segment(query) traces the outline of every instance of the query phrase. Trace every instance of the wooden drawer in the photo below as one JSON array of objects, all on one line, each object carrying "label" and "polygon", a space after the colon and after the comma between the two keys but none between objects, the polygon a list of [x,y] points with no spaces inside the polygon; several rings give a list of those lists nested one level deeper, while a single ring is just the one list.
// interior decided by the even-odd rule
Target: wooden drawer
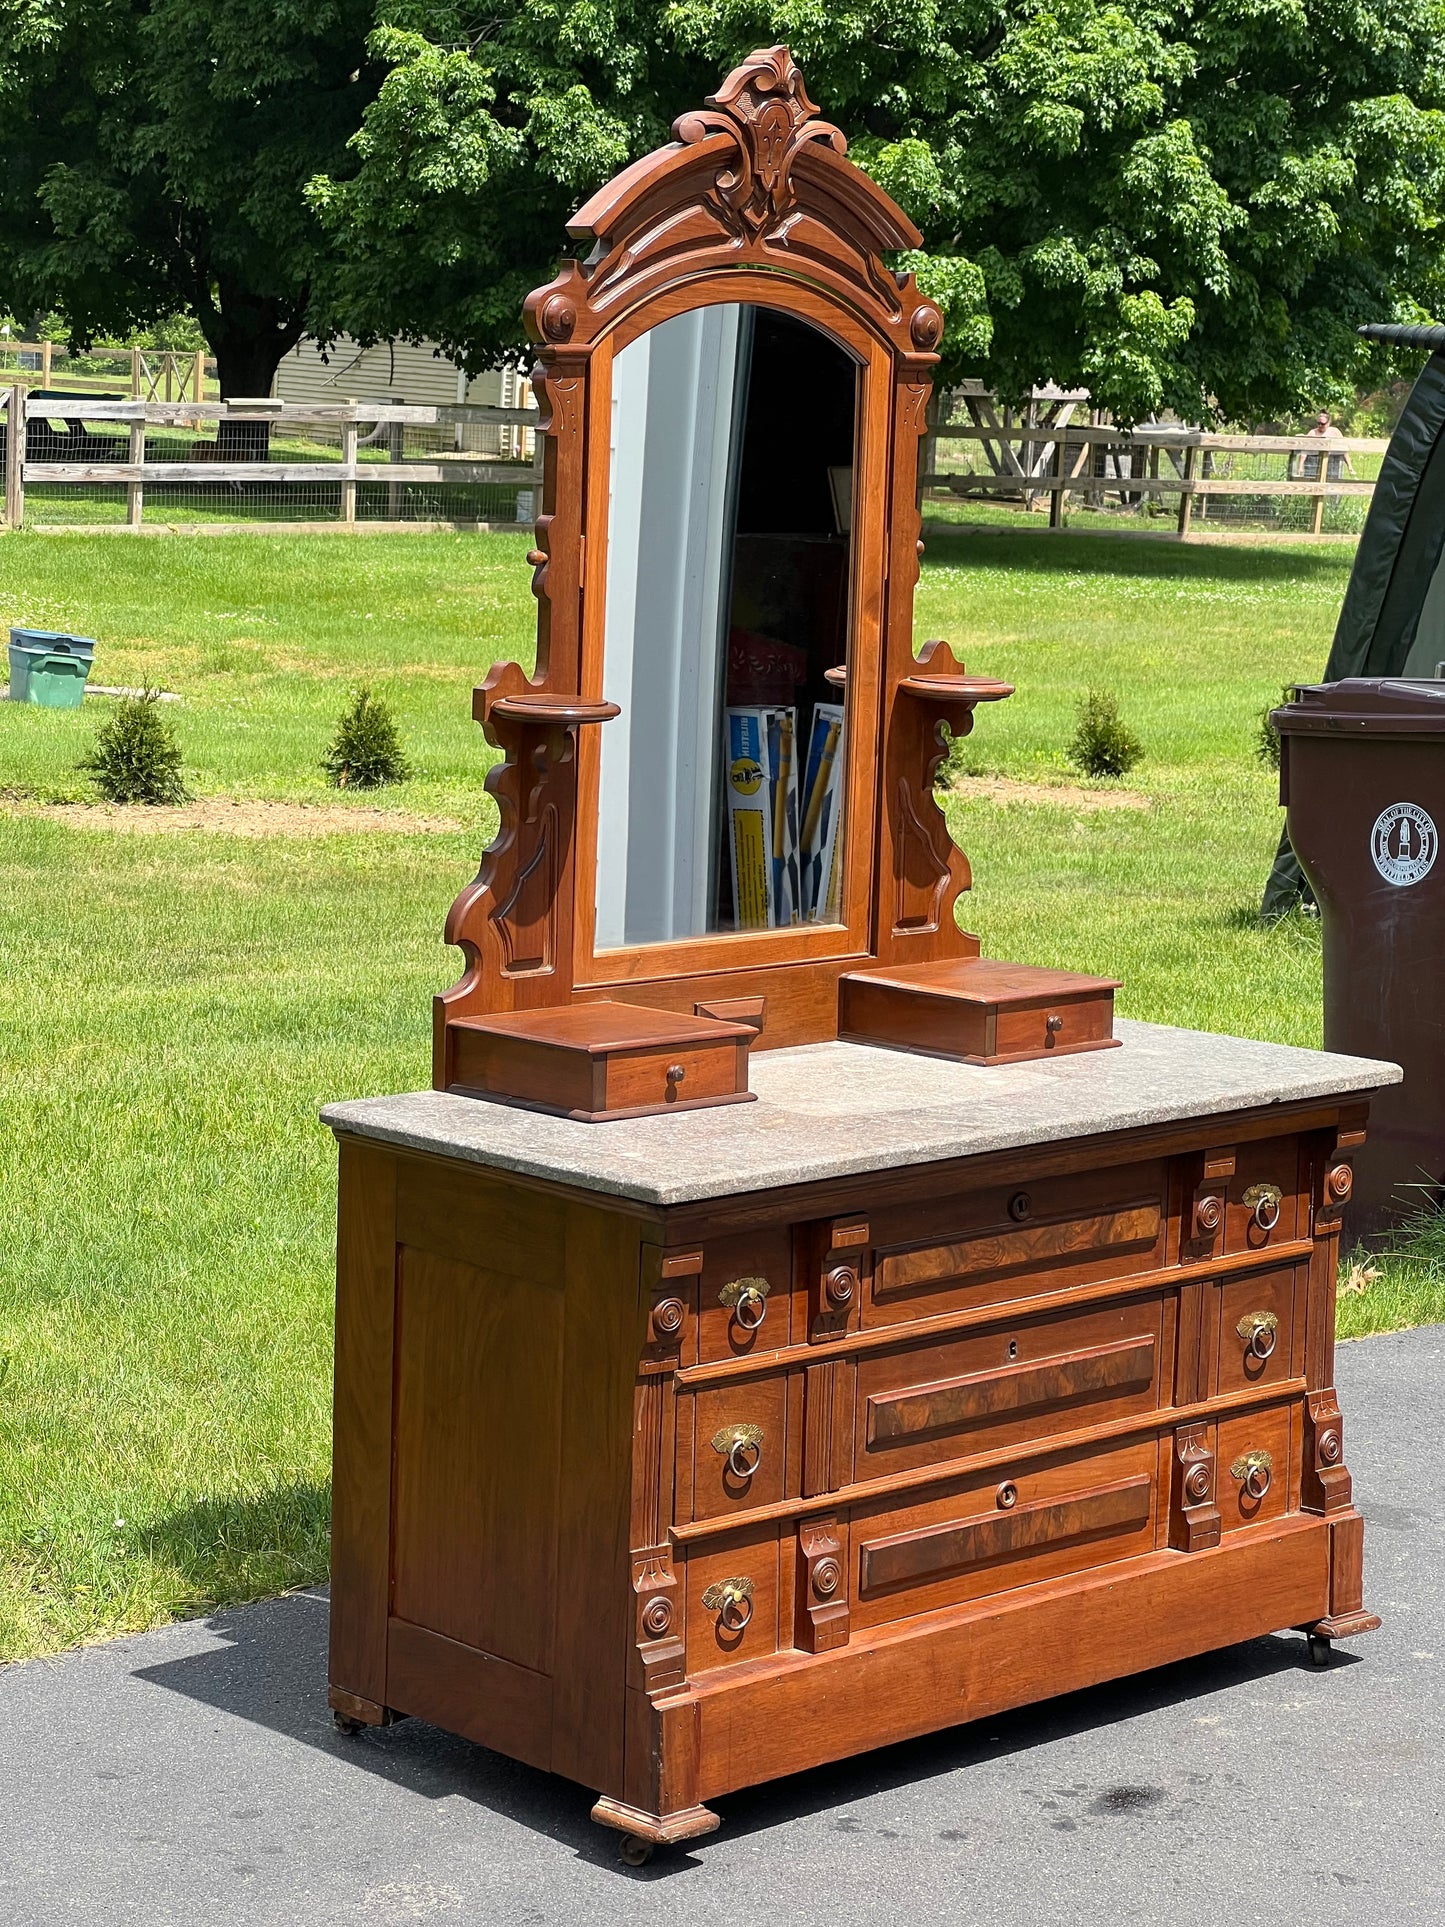
[{"label": "wooden drawer", "polygon": [[871,1286],[864,1303],[863,1324],[875,1327],[975,1305],[996,1303],[1153,1269],[1164,1264],[1166,1222],[1166,1165],[1162,1161],[993,1188],[902,1211],[873,1213],[874,1243]]},{"label": "wooden drawer", "polygon": [[786,1226],[705,1240],[698,1301],[699,1359],[703,1362],[756,1355],[788,1344],[791,1302],[791,1233]]},{"label": "wooden drawer", "polygon": [[[1217,1432],[1216,1497],[1222,1532],[1226,1534],[1276,1519],[1297,1506],[1291,1496],[1298,1478],[1300,1406],[1288,1404],[1221,1420]],[[1250,1473],[1263,1458],[1268,1487],[1262,1494],[1250,1489]]]},{"label": "wooden drawer", "polygon": [[[1307,1202],[1301,1195],[1300,1147],[1296,1137],[1283,1137],[1239,1145],[1236,1155],[1236,1170],[1227,1187],[1223,1245],[1225,1252],[1254,1252],[1309,1235]],[[1275,1209],[1272,1194],[1278,1192],[1277,1221],[1269,1223]]]},{"label": "wooden drawer", "polygon": [[1163,1298],[1149,1297],[1127,1303],[1033,1318],[897,1351],[862,1355],[857,1366],[855,1478],[861,1480],[946,1461],[1148,1411],[1168,1401],[1172,1375],[1165,1355]]},{"label": "wooden drawer", "polygon": [[683,1403],[691,1404],[691,1425],[679,1423],[678,1521],[713,1518],[774,1502],[785,1495],[786,1452],[786,1374],[776,1372],[733,1379],[722,1385],[680,1396],[679,1419],[684,1419]]},{"label": "wooden drawer", "polygon": [[1218,1315],[1219,1319],[1217,1391],[1225,1394],[1290,1378],[1294,1343],[1294,1310],[1297,1294],[1302,1302],[1307,1266],[1291,1266],[1223,1281],[1218,1290]]},{"label": "wooden drawer", "polygon": [[[712,1540],[688,1553],[685,1572],[687,1673],[689,1678],[731,1663],[771,1656],[779,1645],[779,1528],[774,1524]],[[746,1615],[745,1625],[735,1623]]]},{"label": "wooden drawer", "polygon": [[851,1520],[853,1598],[851,1616],[854,1631],[1148,1552],[1154,1547],[1158,1449],[1153,1437],[1072,1455],[1021,1461],[1018,1467],[960,1478],[912,1503],[853,1510]]}]

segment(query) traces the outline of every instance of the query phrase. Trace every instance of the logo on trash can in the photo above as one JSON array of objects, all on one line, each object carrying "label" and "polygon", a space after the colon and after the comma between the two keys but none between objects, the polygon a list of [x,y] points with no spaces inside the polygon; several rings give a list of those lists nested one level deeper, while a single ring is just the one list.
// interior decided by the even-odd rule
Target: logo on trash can
[{"label": "logo on trash can", "polygon": [[1390,806],[1380,813],[1371,831],[1371,853],[1377,871],[1389,884],[1408,887],[1422,880],[1434,864],[1439,842],[1436,826],[1428,813],[1418,805],[1402,802]]}]

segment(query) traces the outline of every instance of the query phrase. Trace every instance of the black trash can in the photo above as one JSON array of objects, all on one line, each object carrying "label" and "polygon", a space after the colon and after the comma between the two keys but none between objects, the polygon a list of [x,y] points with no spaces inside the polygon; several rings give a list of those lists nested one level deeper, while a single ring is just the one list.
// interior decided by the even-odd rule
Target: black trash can
[{"label": "black trash can", "polygon": [[1319,903],[1323,927],[1325,1049],[1399,1062],[1405,1082],[1381,1090],[1372,1101],[1367,1143],[1354,1160],[1355,1185],[1345,1224],[1351,1237],[1368,1238],[1426,1202],[1439,1203],[1445,1194],[1445,865],[1439,844],[1445,825],[1445,682],[1353,679],[1296,690],[1294,702],[1272,714],[1281,738],[1281,800],[1287,807],[1288,837]]}]

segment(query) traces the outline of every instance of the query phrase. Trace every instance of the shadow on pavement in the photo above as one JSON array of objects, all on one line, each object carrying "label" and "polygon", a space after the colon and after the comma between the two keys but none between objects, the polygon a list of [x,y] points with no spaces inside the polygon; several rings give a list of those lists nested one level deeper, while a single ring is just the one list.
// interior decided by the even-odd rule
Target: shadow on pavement
[{"label": "shadow on pavement", "polygon": [[[137,1671],[135,1677],[276,1732],[429,1800],[460,1797],[543,1833],[596,1865],[615,1861],[618,1837],[590,1822],[591,1792],[415,1720],[349,1737],[335,1731],[326,1699],[328,1601],[318,1589],[215,1614],[205,1623],[226,1645]],[[716,1803],[730,1838],[771,1829],[822,1810],[839,1810],[839,1827],[848,1831],[847,1806],[882,1792],[1192,1701],[1308,1665],[1305,1641],[1284,1633],[839,1762],[731,1795]],[[632,1878],[653,1879],[679,1874],[699,1864],[697,1850],[676,1849],[638,1870],[617,1867]],[[1150,1802],[1154,1789],[1120,1788],[1119,1811]],[[1332,1666],[1355,1663],[1337,1648]]]}]

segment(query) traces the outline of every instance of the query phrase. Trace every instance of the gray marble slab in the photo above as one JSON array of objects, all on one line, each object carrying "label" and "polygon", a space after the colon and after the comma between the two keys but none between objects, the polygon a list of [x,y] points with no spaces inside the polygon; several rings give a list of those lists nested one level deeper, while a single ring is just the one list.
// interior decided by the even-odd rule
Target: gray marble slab
[{"label": "gray marble slab", "polygon": [[475,1099],[430,1091],[336,1103],[320,1113],[334,1131],[664,1206],[1305,1100],[1331,1098],[1402,1081],[1396,1064],[1119,1019],[1114,1026],[1123,1048],[1008,1066],[978,1067],[898,1051],[835,1042],[756,1054],[750,1068],[757,1102],[600,1124],[576,1122]]}]

